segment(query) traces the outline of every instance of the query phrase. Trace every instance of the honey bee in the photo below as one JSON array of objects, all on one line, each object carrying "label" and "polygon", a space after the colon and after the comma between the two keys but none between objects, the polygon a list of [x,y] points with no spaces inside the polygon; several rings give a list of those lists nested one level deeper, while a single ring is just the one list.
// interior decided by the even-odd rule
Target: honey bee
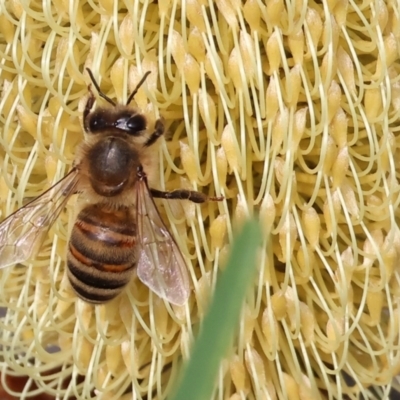
[{"label": "honey bee", "polygon": [[72,169],[67,175],[47,191],[12,214],[0,224],[0,269],[27,260],[38,252],[50,228],[64,208],[71,195],[78,193],[86,201],[74,223],[69,239],[67,253],[67,275],[71,285],[77,296],[89,303],[102,304],[116,297],[129,282],[136,267],[139,279],[159,296],[174,304],[183,305],[190,295],[190,285],[185,261],[176,243],[161,218],[153,198],[189,200],[195,203],[202,203],[208,200],[220,201],[223,197],[211,197],[199,192],[180,189],[168,192],[150,188],[144,168],[147,150],[165,133],[162,119],[156,120],[154,132],[148,135],[146,117],[130,104],[138,90],[145,81],[150,72],[146,73],[128,98],[126,104],[117,104],[102,92],[91,71],[87,69],[90,78],[99,95],[111,105],[107,107],[94,106],[95,97],[89,84],[89,95],[83,114],[83,126],[87,137],[78,148]]}]

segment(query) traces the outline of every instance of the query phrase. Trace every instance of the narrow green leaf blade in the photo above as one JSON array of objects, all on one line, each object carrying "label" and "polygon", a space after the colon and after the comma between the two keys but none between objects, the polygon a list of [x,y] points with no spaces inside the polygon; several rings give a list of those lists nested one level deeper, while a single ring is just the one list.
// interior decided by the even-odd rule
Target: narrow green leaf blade
[{"label": "narrow green leaf blade", "polygon": [[228,350],[238,326],[241,311],[248,287],[254,280],[257,248],[261,240],[261,230],[258,222],[253,220],[246,223],[241,232],[234,241],[228,263],[223,273],[219,275],[214,295],[208,312],[204,319],[199,335],[194,345],[189,363],[184,368],[184,372],[180,384],[171,400],[207,400],[211,398],[221,360],[227,355]]}]

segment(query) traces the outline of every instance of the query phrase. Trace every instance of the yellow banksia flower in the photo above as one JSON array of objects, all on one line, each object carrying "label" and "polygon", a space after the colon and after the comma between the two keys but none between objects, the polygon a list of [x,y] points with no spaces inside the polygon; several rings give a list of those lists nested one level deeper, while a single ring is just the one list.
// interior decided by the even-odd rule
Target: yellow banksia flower
[{"label": "yellow banksia flower", "polygon": [[219,271],[223,267],[235,229],[250,215],[258,213],[264,234],[256,281],[243,309],[238,336],[216,382],[215,399],[291,399],[388,398],[400,369],[400,234],[399,229],[400,113],[399,4],[394,1],[232,1],[58,1],[50,2],[16,0],[0,3],[0,216],[1,220],[62,178],[71,167],[77,145],[83,140],[82,115],[90,82],[85,69],[90,66],[106,95],[123,103],[146,71],[152,72],[134,100],[151,124],[161,115],[165,120],[168,133],[156,152],[156,173],[159,189],[189,188],[226,197],[223,202],[202,205],[162,202],[159,208],[187,261],[193,289],[188,303],[180,307],[165,303],[135,278],[118,298],[103,306],[93,306],[76,299],[65,275],[65,257],[68,234],[73,225],[76,197],[71,198],[35,259],[0,271],[0,307],[5,308],[0,321],[0,356],[3,388],[12,393],[6,377],[29,376],[17,398],[25,399],[34,394],[47,393],[58,399],[165,399],[176,375],[181,358],[188,359],[196,328],[204,314]]}]

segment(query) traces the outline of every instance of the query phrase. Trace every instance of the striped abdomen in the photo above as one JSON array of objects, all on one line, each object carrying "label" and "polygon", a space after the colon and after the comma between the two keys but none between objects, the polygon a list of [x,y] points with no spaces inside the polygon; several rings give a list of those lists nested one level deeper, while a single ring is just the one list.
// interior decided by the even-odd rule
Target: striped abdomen
[{"label": "striped abdomen", "polygon": [[130,209],[126,207],[116,210],[112,210],[101,204],[95,204],[86,207],[80,212],[71,233],[67,255],[68,277],[73,288],[79,297],[90,303],[105,303],[118,295],[129,281],[136,264],[135,246],[136,242],[136,230],[135,221]]}]

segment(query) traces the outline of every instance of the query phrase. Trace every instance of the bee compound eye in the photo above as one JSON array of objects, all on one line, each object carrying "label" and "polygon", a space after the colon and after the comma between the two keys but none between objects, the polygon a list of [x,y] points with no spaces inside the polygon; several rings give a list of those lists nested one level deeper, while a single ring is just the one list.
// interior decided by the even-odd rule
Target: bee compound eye
[{"label": "bee compound eye", "polygon": [[146,123],[145,118],[141,115],[135,115],[131,117],[130,117],[127,122],[127,126],[129,133],[133,135],[137,135],[140,132],[146,129]]},{"label": "bee compound eye", "polygon": [[95,116],[91,118],[89,125],[90,131],[95,132],[104,129],[105,125],[105,122],[103,118],[97,115],[95,115]]}]

